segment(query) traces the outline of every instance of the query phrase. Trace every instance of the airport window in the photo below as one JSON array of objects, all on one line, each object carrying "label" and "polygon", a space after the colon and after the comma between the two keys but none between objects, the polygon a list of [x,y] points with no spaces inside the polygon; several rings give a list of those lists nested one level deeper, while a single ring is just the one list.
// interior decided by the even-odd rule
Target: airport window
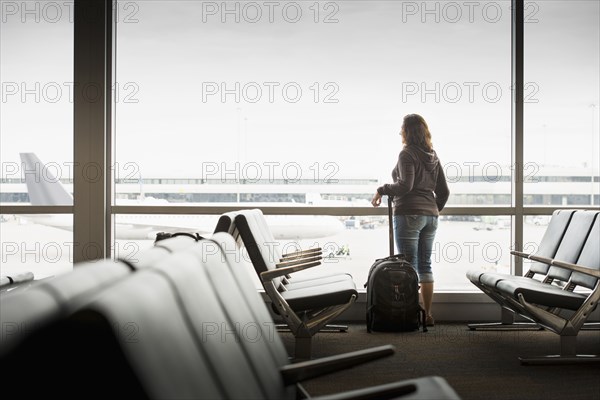
[{"label": "airport window", "polygon": [[[283,2],[270,8],[261,3],[140,1],[118,20],[116,62],[117,87],[124,88],[116,100],[116,179],[139,179],[146,192],[164,191],[169,201],[181,202],[180,193],[240,193],[240,198],[262,202],[266,191],[291,197],[308,193],[313,204],[332,189],[349,194],[346,205],[365,202],[379,184],[388,182],[401,145],[399,133],[403,115],[413,112],[422,114],[429,124],[451,188],[450,206],[509,206],[511,185],[510,118],[511,103],[510,32],[510,2],[484,2],[475,10],[463,5],[448,7],[439,2],[421,3],[378,1],[326,2]],[[138,187],[117,185],[117,194],[124,190],[140,191]],[[156,184],[154,177],[167,177]]]},{"label": "airport window", "polygon": [[[0,120],[0,147],[2,166],[2,203],[23,200],[22,194],[26,194],[25,177],[31,176],[49,181],[72,179],[73,156],[73,1],[55,2],[24,1],[20,2],[3,2],[0,29],[0,79],[1,83]],[[34,153],[49,169],[42,171],[43,164],[34,160],[26,164],[19,155],[23,153]],[[44,199],[40,205],[54,205],[50,199]]]},{"label": "airport window", "polygon": [[529,200],[525,205],[574,206],[598,205],[598,196],[600,189],[598,182],[600,160],[598,152],[600,147],[598,118],[600,109],[599,77],[600,63],[598,49],[600,45],[600,4],[596,1],[585,1],[531,3],[526,12],[530,14],[530,23],[525,23],[525,79],[526,83],[524,104],[525,110],[525,158],[526,164],[524,192]]},{"label": "airport window", "polygon": [[[389,181],[401,147],[400,129],[404,114],[419,113],[427,119],[452,192],[447,206],[509,207],[511,203],[511,25],[510,2],[484,2],[479,10],[460,5],[451,9],[439,2],[419,3],[379,1],[326,2],[284,2],[270,10],[258,2],[251,7],[240,2],[205,3],[153,1],[141,2],[117,23],[116,74],[119,87],[127,88],[116,101],[116,205],[126,205],[119,199],[140,197],[140,206],[152,199],[166,200],[155,205],[183,204],[193,206],[299,206],[370,207],[369,201],[378,186]],[[360,234],[373,239],[362,260],[353,259],[357,284],[362,287],[361,275],[374,260],[387,252],[387,228],[379,224],[357,224],[358,230],[345,229],[337,240],[346,241]],[[468,268],[468,257],[442,267],[452,273],[439,275],[439,290],[471,290],[467,280],[455,270]],[[510,230],[493,229],[484,235],[498,235],[492,241],[509,245]],[[443,227],[477,226],[483,222],[446,222]],[[465,242],[479,235],[470,227],[465,230]],[[446,244],[445,233],[440,230],[440,246]],[[350,247],[357,252],[362,247],[358,241]],[[124,181],[137,179],[139,185],[127,185]]]},{"label": "airport window", "polygon": [[[7,214],[0,214],[1,270],[2,275],[18,274],[27,271],[34,273],[35,279],[41,279],[57,275],[72,270],[74,249],[72,230],[72,215],[68,214],[21,215]],[[92,245],[87,250],[91,256],[95,255],[96,249]]]},{"label": "airport window", "polygon": [[[313,206],[320,206],[323,220],[333,218],[340,231],[318,241],[348,248],[352,257],[333,251],[329,268],[351,269],[359,288],[373,259],[387,254],[387,223],[382,211],[371,208],[369,201],[376,187],[391,180],[390,172],[401,146],[399,132],[403,115],[417,111],[427,119],[452,192],[438,230],[436,291],[474,291],[463,272],[480,267],[501,272],[516,272],[507,253],[516,237],[510,226],[524,229],[524,245],[538,239],[544,216],[528,215],[513,222],[515,206],[539,207],[532,214],[551,213],[554,208],[598,205],[599,199],[598,76],[599,5],[594,1],[525,3],[525,121],[524,138],[523,182],[515,182],[511,127],[511,1],[469,3],[365,1],[339,2],[278,2],[276,6],[259,3],[164,1],[140,2],[116,1],[115,5],[115,73],[112,86],[114,118],[111,169],[114,175],[112,256],[123,256],[125,228],[139,234],[146,221],[130,206],[145,206],[145,212],[169,221],[171,229],[211,230],[203,226],[184,226],[202,213],[216,220],[220,207],[262,207],[268,214],[294,208],[293,216],[314,217]],[[32,228],[30,220],[3,206],[32,204],[32,213],[55,200],[34,201],[26,184],[29,170],[61,190],[60,205],[72,205],[73,127],[72,93],[73,69],[73,3],[11,2],[16,8],[2,14],[1,47],[2,112],[1,129],[3,230]],[[133,247],[150,246],[155,235],[164,225],[155,225]],[[33,153],[37,167],[24,167],[18,153]],[[167,215],[169,206],[188,207],[190,215]],[[524,198],[513,199],[512,186],[524,185]],[[22,255],[12,254],[11,265],[30,253],[26,244]],[[72,218],[64,207],[51,216]],[[297,238],[307,245],[315,237]],[[44,56],[43,69],[34,58]],[[548,40],[549,35],[560,35],[561,40]],[[361,241],[374,241],[362,249]]]},{"label": "airport window", "polygon": [[[14,2],[2,1],[0,9],[0,153],[1,169],[0,202],[3,208],[0,217],[0,233],[1,251],[0,274],[4,276],[27,271],[33,272],[35,279],[43,278],[71,270],[73,262],[72,206],[73,146],[73,79],[74,1],[48,2],[32,1]],[[45,193],[49,187],[58,187],[53,196]],[[14,205],[20,210],[9,210]]]}]

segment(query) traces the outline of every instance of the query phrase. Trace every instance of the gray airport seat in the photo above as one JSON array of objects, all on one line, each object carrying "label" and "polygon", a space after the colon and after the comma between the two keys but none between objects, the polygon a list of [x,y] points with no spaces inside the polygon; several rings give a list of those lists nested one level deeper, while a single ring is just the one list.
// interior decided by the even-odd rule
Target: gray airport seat
[{"label": "gray airport seat", "polygon": [[299,359],[310,358],[312,337],[322,329],[331,327],[329,323],[350,307],[355,301],[358,295],[355,284],[349,275],[345,274],[325,276],[321,278],[312,278],[295,285],[293,273],[320,265],[320,261],[310,256],[297,261],[277,263],[280,254],[272,252],[274,240],[260,210],[244,210],[236,213],[234,220],[235,227],[267,294],[271,300],[274,311],[280,315],[296,338],[295,357]]},{"label": "gray airport seat", "polygon": [[36,282],[26,290],[22,291],[9,292],[3,295],[0,304],[0,319],[2,326],[8,329],[2,329],[2,339],[0,347],[0,353],[4,353],[16,346],[33,331],[58,319],[75,307],[77,303],[130,274],[131,270],[126,264],[107,260],[78,264],[71,272],[59,275],[50,279]]},{"label": "gray airport seat", "polygon": [[[223,233],[213,235],[212,240],[202,241],[181,253],[175,254],[157,266],[156,270],[169,278],[181,298],[181,306],[202,344],[219,338],[221,342],[209,346],[214,355],[208,357],[215,362],[229,361],[222,368],[226,371],[228,386],[238,386],[244,390],[244,397],[248,397],[244,386],[248,380],[246,368],[250,369],[265,399],[296,398],[295,386],[304,380],[363,363],[392,353],[392,347],[384,346],[290,365],[285,350],[274,328],[273,321],[240,262],[240,256],[233,238]],[[340,398],[354,398],[359,394],[365,398],[379,398],[384,393],[395,397],[410,393],[420,399],[424,395],[440,398],[458,398],[456,394],[442,378],[427,377],[407,384],[403,382],[334,395]],[[236,358],[242,349],[247,361],[234,368],[229,362],[237,364]],[[218,350],[225,345],[231,347],[228,351]],[[230,384],[240,381],[243,385]],[[301,393],[307,394],[300,387]]]},{"label": "gray airport seat", "polygon": [[[228,268],[220,273],[226,274],[234,280],[236,289],[243,298],[252,316],[255,321],[265,321],[266,325],[261,325],[263,336],[271,338],[269,350],[274,361],[281,366],[287,364],[289,360],[287,352],[279,335],[272,332],[272,326],[273,320],[265,302],[254,286],[250,272],[244,263],[245,259],[241,256],[241,252],[237,247],[234,238],[228,233],[221,232],[213,234],[210,241],[203,242],[201,246],[210,247],[207,252],[212,254],[215,250],[222,254],[227,263],[225,264]],[[220,272],[213,269],[208,270],[214,275]]]},{"label": "gray airport seat", "polygon": [[[595,309],[600,298],[600,219],[596,214],[595,222],[584,242],[583,248],[575,262],[563,261],[558,255],[553,259],[536,256],[530,256],[534,260],[551,264],[548,274],[554,279],[565,280],[566,284],[563,288],[540,282],[525,282],[512,281],[508,279],[500,281],[497,285],[498,292],[505,297],[512,307],[521,315],[537,323],[560,336],[560,353],[556,355],[537,357],[531,357],[519,358],[525,364],[573,363],[586,362],[600,362],[600,355],[577,355],[576,350],[576,339],[579,332],[583,327],[589,316]],[[572,292],[576,286],[590,290],[586,293]]]},{"label": "gray airport seat", "polygon": [[[244,385],[223,383],[228,398],[242,398],[256,392],[256,397],[273,399],[281,396],[281,389],[272,384],[273,377],[279,373],[279,363],[287,362],[287,358],[275,360],[270,342],[278,339],[272,323],[270,327],[267,322],[256,321],[243,296],[239,295],[232,276],[229,280],[225,275],[230,273],[222,254],[213,242],[207,242],[173,255],[153,268],[168,278],[179,296],[181,308],[189,322],[198,343],[205,344],[204,355],[215,367],[217,375],[237,383],[246,382],[253,386],[249,389]],[[234,361],[239,359],[239,365],[235,366],[220,362],[221,359]],[[208,273],[209,269],[213,270],[213,274]],[[252,378],[248,376],[249,370]]]},{"label": "gray airport seat", "polygon": [[[566,231],[572,216],[575,210],[556,210],[553,214],[541,240],[535,254],[545,257],[553,257],[557,250]],[[495,273],[478,270],[468,270],[467,276],[475,285],[482,284],[489,287],[494,287],[498,281],[507,277],[507,274]],[[545,276],[550,266],[546,264],[534,261],[530,266],[528,271],[523,278],[533,278],[537,275]],[[515,277],[511,274],[510,277]]]},{"label": "gray airport seat", "polygon": [[153,246],[133,255],[127,259],[120,259],[120,260],[129,264],[132,268],[139,269],[143,269],[155,264],[164,257],[172,253],[186,248],[197,242],[197,239],[193,238],[192,235],[179,235],[174,237],[170,237],[168,241],[164,240],[156,241]]},{"label": "gray airport seat", "polygon": [[139,269],[143,269],[155,264],[159,260],[171,254],[171,251],[163,247],[153,246],[129,257],[125,260],[119,259],[130,264],[132,268]]},{"label": "gray airport seat", "polygon": [[[147,267],[95,292],[75,304],[56,302],[61,309],[67,307],[70,312],[35,330],[16,348],[2,358],[3,378],[12,382],[3,393],[67,397],[106,398],[118,397],[133,398],[231,398],[224,388],[223,379],[216,376],[212,365],[197,351],[202,349],[190,331],[187,318],[180,312],[180,302],[166,277]],[[248,398],[261,398],[260,394],[248,391]],[[67,376],[68,384],[56,385]],[[57,368],[56,363],[60,358],[62,367]],[[30,380],[36,384],[28,388]]]},{"label": "gray airport seat", "polygon": [[[2,359],[4,386],[3,394],[13,397],[20,395],[73,397],[100,398],[120,397],[161,399],[165,398],[224,399],[248,398],[275,399],[298,398],[294,385],[302,380],[345,368],[392,353],[394,348],[387,346],[291,365],[282,357],[278,360],[274,357],[275,352],[265,348],[271,345],[270,337],[249,336],[247,324],[260,325],[270,321],[253,320],[252,316],[260,314],[242,308],[248,305],[245,294],[250,290],[231,290],[238,284],[223,253],[199,251],[195,248],[182,249],[158,260],[155,266],[149,266],[114,282],[99,285],[102,289],[67,306],[57,299],[69,302],[68,293],[75,294],[70,286],[56,288],[63,294],[50,297],[62,308],[69,310],[69,315],[34,331],[24,340],[19,352],[13,352]],[[332,395],[339,399],[397,397],[408,394],[409,398],[422,399],[427,398],[458,399],[457,393],[441,378],[425,377],[418,379]],[[69,377],[68,384],[56,384],[65,376]],[[55,368],[57,359],[61,359],[61,368]]]},{"label": "gray airport seat", "polygon": [[[486,293],[503,307],[531,321],[537,326],[542,327],[560,335],[561,350],[558,355],[545,357],[521,358],[523,364],[562,363],[598,361],[598,355],[576,355],[576,335],[585,326],[588,317],[595,308],[598,300],[598,277],[600,265],[599,242],[600,244],[600,220],[598,211],[574,211],[564,233],[560,235],[561,227],[566,225],[557,213],[553,215],[561,223],[550,223],[539,250],[535,255],[512,251],[515,256],[527,258],[535,262],[533,273],[546,273],[542,281],[532,278],[533,272],[526,277],[516,277],[509,275],[495,275],[484,280],[485,273],[478,277],[471,275],[472,281]],[[552,253],[555,247],[554,255],[544,256],[539,253]],[[586,293],[574,290],[582,287]],[[559,245],[555,246],[558,237],[560,237]]]},{"label": "gray airport seat", "polygon": [[[563,211],[555,211],[546,230],[535,255],[548,258],[558,257],[568,262],[575,262],[580,253],[581,249],[595,218],[595,212],[565,210]],[[479,288],[502,307],[502,321],[498,323],[469,324],[469,329],[508,329],[529,328],[540,329],[541,327],[534,323],[514,323],[515,312],[502,294],[498,293],[497,286],[501,281],[508,280],[525,285],[540,282],[536,277],[542,276],[541,282],[551,285],[557,277],[550,265],[533,260],[529,270],[523,277],[506,274],[492,273],[476,271],[469,271],[466,276]],[[516,256],[530,256],[519,252],[511,252]],[[562,282],[568,281],[568,276],[565,277]]]},{"label": "gray airport seat", "polygon": [[[114,397],[121,394],[122,389],[125,393],[142,393],[141,397],[154,399],[189,398],[231,398],[231,391],[227,391],[225,379],[217,375],[217,371],[205,356],[205,350],[210,346],[219,346],[220,339],[203,344],[193,335],[188,318],[181,312],[181,301],[167,277],[151,268],[145,268],[109,288],[84,305],[67,319],[66,323],[72,331],[81,332],[103,348],[103,353],[98,355],[94,348],[89,351],[100,360],[91,359],[84,364],[91,374],[102,371],[95,365],[99,360],[109,366],[109,370],[114,366],[130,372],[127,382],[109,372],[110,380],[105,380],[102,374],[95,378],[103,378],[103,384],[112,388],[103,387],[99,388],[100,393]],[[255,392],[249,383],[247,398],[259,398],[261,393]],[[77,345],[68,356],[71,361],[79,361]],[[93,380],[84,376],[83,380],[92,386]],[[159,262],[165,262],[169,256]]]},{"label": "gray airport seat", "polygon": [[6,290],[8,289],[26,282],[30,282],[34,280],[34,274],[29,271],[19,273],[0,276],[0,290]]},{"label": "gray airport seat", "polygon": [[[32,331],[53,321],[60,317],[61,313],[60,305],[56,298],[51,293],[34,289],[16,293],[11,293],[3,297],[0,301],[0,322],[2,327],[0,345],[0,357],[13,350]],[[3,369],[7,364],[0,364],[0,368]]]},{"label": "gray airport seat", "polygon": [[[349,273],[326,271],[322,268],[311,268],[319,266],[322,258],[322,250],[318,248],[299,250],[290,253],[282,254],[262,212],[259,208],[225,213],[219,219],[214,233],[226,232],[233,236],[238,244],[246,247],[257,275],[260,280],[260,274],[268,270],[304,264],[311,264],[310,269],[303,269],[301,274],[291,274],[287,273],[275,279],[276,285],[280,291],[288,291],[296,289],[304,289],[319,285],[340,282],[350,283],[353,279]],[[344,332],[348,330],[348,325],[332,324],[325,324],[320,329],[321,331],[338,332]],[[280,330],[290,329],[288,325],[277,325]],[[246,237],[247,245],[242,239]]]},{"label": "gray airport seat", "polygon": [[[249,254],[258,274],[268,270],[285,266],[291,266],[311,262],[316,262],[322,260],[322,249],[316,248],[300,250],[290,253],[282,254],[273,235],[261,210],[256,209],[225,213],[220,217],[214,232],[226,232],[238,239],[238,243],[246,245],[249,253],[257,246],[263,257],[259,257],[254,254]],[[311,275],[295,276],[288,274],[281,278],[281,282],[288,290],[321,284],[348,280],[352,280],[352,276],[347,273],[326,271],[320,270]],[[245,233],[251,229],[252,236],[258,245],[248,247],[243,241],[244,236],[251,236]]]},{"label": "gray airport seat", "polygon": [[269,353],[272,359],[280,368],[290,363],[287,353],[278,333],[274,329],[275,325],[265,303],[254,287],[248,270],[241,261],[240,253],[232,236],[226,233],[215,233],[211,239],[202,243],[202,247],[198,247],[191,249],[199,257],[203,257],[204,253],[215,254],[215,248],[220,256],[220,260],[213,256],[209,262],[205,262],[206,271],[211,281],[216,288],[222,288],[235,287],[241,298],[241,303],[232,303],[226,290],[215,290],[216,295],[220,298],[223,304],[230,304],[224,308],[232,321],[243,321],[249,317],[255,321],[260,329],[260,339],[265,341],[260,346],[266,345],[267,349],[261,348],[260,351]]},{"label": "gray airport seat", "polygon": [[[47,397],[52,388],[56,388],[56,395],[68,398],[87,393],[86,397],[101,398],[103,392],[97,388],[97,376],[102,376],[118,385],[121,378],[124,382],[132,382],[127,363],[123,362],[112,365],[110,371],[101,371],[97,366],[95,373],[88,364],[90,359],[97,363],[102,363],[101,356],[107,356],[111,353],[105,345],[96,341],[88,333],[70,329],[62,323],[68,315],[98,293],[115,283],[132,275],[132,270],[127,264],[106,260],[94,262],[76,264],[73,271],[50,278],[35,282],[25,290],[18,290],[5,294],[0,302],[0,319],[3,327],[0,345],[0,375],[4,381],[2,393],[6,398],[31,397]],[[137,397],[142,392],[124,390],[122,394]],[[70,382],[66,385],[57,385],[66,375]],[[91,386],[97,389],[91,393]],[[85,372],[80,366],[86,365]]]},{"label": "gray airport seat", "polygon": [[[279,368],[289,363],[287,353],[275,328],[275,324],[268,311],[266,306],[255,289],[246,269],[240,262],[239,252],[232,237],[224,233],[216,233],[210,241],[206,241],[190,249],[204,265],[205,273],[201,280],[206,281],[214,288],[214,292],[223,306],[229,324],[237,330],[240,337],[240,342],[246,347],[249,354],[255,354],[251,358],[256,361],[255,367],[259,370],[261,365],[270,362]],[[208,289],[190,288],[188,292],[192,295],[199,293],[203,293]],[[257,330],[252,338],[245,338],[247,328]],[[232,287],[237,296],[230,295]],[[182,280],[182,285],[191,283]],[[160,269],[167,271],[167,266]],[[264,381],[269,381],[268,375]]]}]

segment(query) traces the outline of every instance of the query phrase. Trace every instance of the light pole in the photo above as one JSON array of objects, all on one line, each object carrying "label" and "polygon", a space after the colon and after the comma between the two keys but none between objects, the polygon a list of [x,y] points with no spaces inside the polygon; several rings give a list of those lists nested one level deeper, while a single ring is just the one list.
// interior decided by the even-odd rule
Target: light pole
[{"label": "light pole", "polygon": [[548,126],[544,123],[542,126],[543,130],[542,129],[543,135],[543,162],[545,168],[547,165],[547,144],[548,140],[547,136],[547,132],[546,127]]},{"label": "light pole", "polygon": [[243,163],[247,163],[248,162],[247,155],[247,150],[248,145],[247,141],[248,137],[248,117],[244,117],[244,128],[243,143],[244,147],[243,152]]},{"label": "light pole", "polygon": [[241,144],[241,129],[242,109],[239,107],[236,108],[237,116],[237,130],[236,128],[237,134],[236,140],[237,142],[237,157],[236,162],[238,163],[240,162]]},{"label": "light pole", "polygon": [[[241,125],[242,109],[239,107],[236,108],[237,116],[237,135],[236,139],[237,151],[237,156],[236,160],[235,171],[237,171],[241,170],[240,162],[241,144]],[[240,203],[240,191],[239,186],[238,184],[237,196],[236,194],[237,199],[237,203]],[[235,178],[239,178],[239,176]]]},{"label": "light pole", "polygon": [[591,116],[592,114],[591,133],[591,146],[590,144],[591,152],[591,157],[590,161],[591,169],[590,174],[591,182],[590,205],[594,205],[595,184],[594,179],[594,166],[595,168],[594,159],[595,148],[594,143],[595,131],[594,127],[595,117],[595,107],[596,107],[595,103],[591,103],[590,107],[592,111]]}]

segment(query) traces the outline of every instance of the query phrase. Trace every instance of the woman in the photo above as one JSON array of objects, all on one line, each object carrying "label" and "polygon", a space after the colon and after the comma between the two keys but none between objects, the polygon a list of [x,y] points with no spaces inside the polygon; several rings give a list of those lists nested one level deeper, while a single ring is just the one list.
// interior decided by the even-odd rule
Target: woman
[{"label": "woman", "polygon": [[418,114],[405,115],[401,131],[402,142],[404,146],[399,156],[397,164],[392,172],[393,183],[380,186],[372,200],[372,206],[379,207],[383,195],[394,196],[394,228],[396,245],[399,252],[404,254],[418,273],[423,304],[427,317],[426,325],[434,326],[434,319],[431,313],[434,281],[431,266],[431,257],[433,244],[438,224],[438,215],[445,205],[449,196],[449,192],[442,166],[432,145],[431,135],[424,119]]}]

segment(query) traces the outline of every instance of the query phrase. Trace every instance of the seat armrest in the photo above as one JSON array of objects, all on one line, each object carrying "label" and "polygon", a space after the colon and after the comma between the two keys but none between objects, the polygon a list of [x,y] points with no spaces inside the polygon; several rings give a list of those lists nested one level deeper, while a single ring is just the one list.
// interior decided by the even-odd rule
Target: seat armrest
[{"label": "seat armrest", "polygon": [[553,260],[550,258],[545,257],[532,254],[528,258],[531,260],[537,261],[548,265],[552,264]]},{"label": "seat armrest", "polygon": [[324,375],[346,369],[374,360],[394,354],[395,350],[394,346],[390,345],[381,346],[322,358],[315,360],[310,360],[283,366],[280,371],[286,385],[293,384]]},{"label": "seat armrest", "polygon": [[299,260],[303,260],[311,258],[316,257],[322,258],[322,252],[320,251],[308,254],[291,257],[283,257],[278,261],[283,262],[294,261]]},{"label": "seat armrest", "polygon": [[293,260],[286,261],[276,264],[276,268],[281,268],[291,266],[299,265],[307,263],[317,261],[319,261],[323,258],[320,256],[315,256],[315,257]]},{"label": "seat armrest", "polygon": [[532,254],[529,253],[526,253],[519,251],[512,250],[511,252],[510,250],[510,254],[523,258],[530,258],[528,257]]},{"label": "seat armrest", "polygon": [[570,263],[557,260],[553,260],[551,264],[560,267],[585,274],[600,279],[600,270],[592,269],[591,268]]},{"label": "seat armrest", "polygon": [[312,262],[299,265],[278,268],[273,270],[265,271],[260,274],[262,281],[270,281],[277,277],[283,276],[285,275],[321,265],[317,260],[316,262]]},{"label": "seat armrest", "polygon": [[440,400],[461,400],[458,395],[445,379],[437,376],[430,376],[420,378],[402,381],[355,390],[311,398],[314,400],[348,400],[352,399],[369,400],[399,399],[406,398],[412,400],[429,400],[433,399]]},{"label": "seat armrest", "polygon": [[284,259],[291,258],[309,256],[311,256],[316,253],[322,253],[322,249],[320,248],[312,248],[314,249],[300,250],[295,252],[287,253],[282,256],[282,260]]}]

